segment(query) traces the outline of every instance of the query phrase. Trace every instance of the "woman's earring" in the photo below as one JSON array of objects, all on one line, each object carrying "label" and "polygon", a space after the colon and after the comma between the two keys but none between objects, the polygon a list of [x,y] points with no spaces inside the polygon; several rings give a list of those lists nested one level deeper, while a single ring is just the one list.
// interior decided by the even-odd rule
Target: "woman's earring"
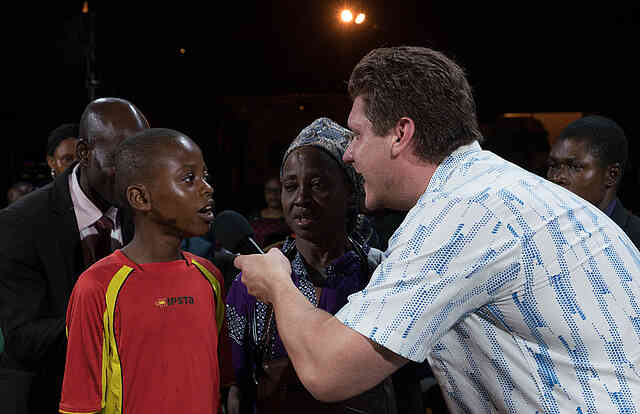
[{"label": "woman's earring", "polygon": [[56,175],[55,170],[53,169],[51,169],[50,172],[52,178],[55,179]]}]

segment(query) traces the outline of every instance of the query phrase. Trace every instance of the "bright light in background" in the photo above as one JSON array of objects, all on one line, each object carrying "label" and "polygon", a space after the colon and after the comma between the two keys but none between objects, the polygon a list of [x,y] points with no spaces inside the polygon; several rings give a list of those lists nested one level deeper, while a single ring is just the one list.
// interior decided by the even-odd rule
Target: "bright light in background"
[{"label": "bright light in background", "polygon": [[347,23],[352,21],[353,17],[353,15],[351,11],[346,9],[341,12],[341,18],[343,22]]},{"label": "bright light in background", "polygon": [[361,24],[365,19],[365,14],[363,13],[359,13],[355,19],[355,23],[357,24]]}]

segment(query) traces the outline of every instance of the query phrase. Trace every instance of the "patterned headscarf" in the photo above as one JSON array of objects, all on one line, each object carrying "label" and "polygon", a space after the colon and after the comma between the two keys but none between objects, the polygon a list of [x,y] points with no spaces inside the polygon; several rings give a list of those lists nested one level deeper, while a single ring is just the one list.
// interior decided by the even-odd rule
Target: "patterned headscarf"
[{"label": "patterned headscarf", "polygon": [[311,146],[319,148],[331,156],[343,170],[352,186],[355,196],[355,200],[358,207],[363,200],[364,192],[362,178],[350,164],[345,164],[342,159],[345,152],[353,135],[351,131],[345,128],[328,118],[319,118],[303,129],[290,145],[285,153],[281,166],[280,172],[281,178],[285,163],[289,155],[296,149],[307,146]]}]

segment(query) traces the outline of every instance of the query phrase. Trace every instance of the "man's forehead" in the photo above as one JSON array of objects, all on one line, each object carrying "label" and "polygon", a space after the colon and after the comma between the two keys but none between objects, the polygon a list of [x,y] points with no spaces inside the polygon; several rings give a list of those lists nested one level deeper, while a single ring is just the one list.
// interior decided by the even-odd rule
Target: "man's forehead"
[{"label": "man's forehead", "polygon": [[567,138],[556,142],[549,153],[549,158],[557,160],[568,160],[587,159],[593,157],[587,142],[580,139]]},{"label": "man's forehead", "polygon": [[368,121],[364,114],[363,102],[361,97],[357,97],[354,101],[348,118],[348,126],[352,129],[355,127],[361,127],[364,122]]}]

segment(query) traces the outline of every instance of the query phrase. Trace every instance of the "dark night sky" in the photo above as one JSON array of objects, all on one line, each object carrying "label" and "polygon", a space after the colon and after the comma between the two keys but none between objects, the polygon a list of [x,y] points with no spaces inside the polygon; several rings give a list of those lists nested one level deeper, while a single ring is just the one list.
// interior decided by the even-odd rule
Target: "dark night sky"
[{"label": "dark night sky", "polygon": [[[640,21],[640,9],[608,2],[595,8],[584,8],[585,2],[559,9],[557,3],[513,2],[503,7],[444,5],[440,2],[395,0],[351,1],[355,9],[363,9],[368,17],[364,25],[347,27],[337,21],[338,10],[346,1],[320,0],[244,2],[138,2],[114,1],[88,2],[95,14],[97,75],[101,83],[97,96],[117,96],[129,99],[145,111],[153,124],[206,134],[208,122],[220,115],[216,113],[218,99],[226,95],[277,95],[297,93],[345,93],[348,76],[355,63],[373,47],[405,44],[431,46],[452,56],[467,70],[476,94],[481,119],[490,119],[503,112],[568,111],[599,112],[613,117],[627,130],[630,140],[638,128],[630,123],[636,119],[639,65],[637,57]],[[81,14],[82,1],[27,3],[3,7],[2,38],[3,96],[0,117],[12,155],[2,161],[11,176],[20,153],[41,150],[46,134],[61,122],[77,121],[87,101],[85,57],[87,17]]]},{"label": "dark night sky", "polygon": [[[619,100],[630,84],[639,67],[636,58],[640,9],[612,5],[589,9],[559,9],[533,2],[507,8],[442,6],[442,2],[389,0],[351,2],[366,10],[369,17],[363,26],[347,29],[336,20],[337,11],[345,1],[299,1],[243,2],[217,2],[204,9],[197,2],[124,2],[120,1],[88,2],[96,13],[97,69],[103,86],[98,93],[134,96],[140,100],[162,101],[162,95],[186,99],[180,107],[195,106],[216,95],[233,94],[262,95],[305,92],[345,92],[344,84],[353,66],[370,48],[387,45],[410,44],[432,46],[453,55],[468,71],[476,90],[481,111],[486,106],[488,110],[598,110]],[[60,101],[59,111],[83,106],[85,69],[83,53],[85,35],[80,1],[67,1],[65,5],[28,3],[4,14],[4,48],[5,92],[23,111],[44,95]],[[12,112],[15,105],[5,98],[2,110]],[[186,48],[184,57],[177,51]]]}]

